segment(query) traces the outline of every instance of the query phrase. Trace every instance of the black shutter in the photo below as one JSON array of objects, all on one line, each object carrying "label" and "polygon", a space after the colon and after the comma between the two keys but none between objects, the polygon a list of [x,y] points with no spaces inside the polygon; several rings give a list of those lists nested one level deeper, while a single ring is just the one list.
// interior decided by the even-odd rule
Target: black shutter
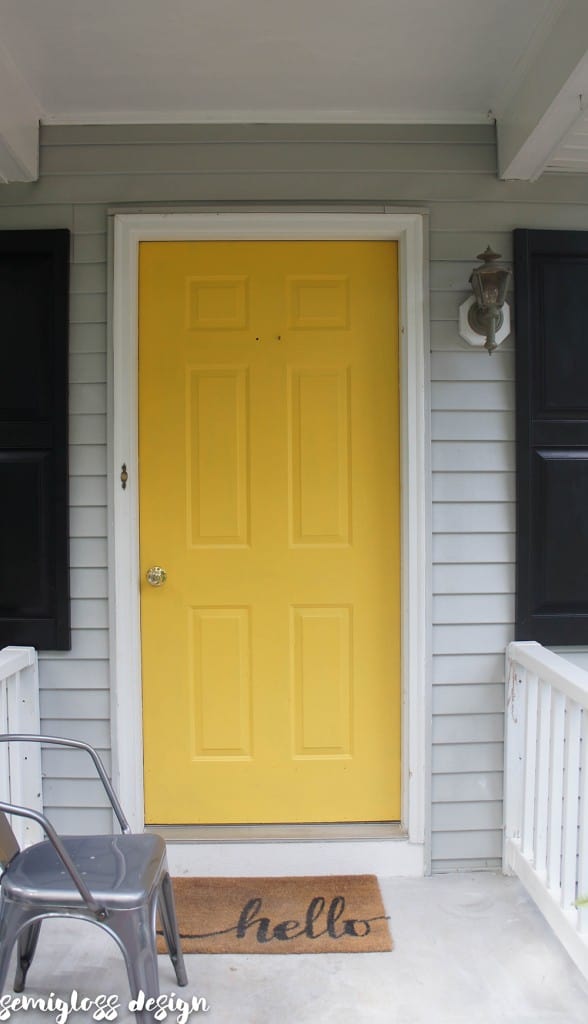
[{"label": "black shutter", "polygon": [[69,231],[63,230],[43,231],[0,231],[0,645],[30,645],[40,649],[70,649],[67,473],[67,342]]},{"label": "black shutter", "polygon": [[516,637],[522,640],[534,640],[551,645],[588,644],[588,232],[516,230],[515,238],[517,454],[517,586]]}]

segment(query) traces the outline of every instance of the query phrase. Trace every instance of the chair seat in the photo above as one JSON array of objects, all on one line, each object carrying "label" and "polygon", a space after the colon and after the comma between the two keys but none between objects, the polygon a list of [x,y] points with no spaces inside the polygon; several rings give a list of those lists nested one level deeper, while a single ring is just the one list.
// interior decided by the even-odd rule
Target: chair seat
[{"label": "chair seat", "polygon": [[[151,834],[122,834],[124,835],[74,836],[62,837],[62,841],[93,896],[100,903],[111,909],[125,910],[143,904],[159,880],[165,856],[165,843],[161,837]],[[46,906],[49,902],[70,908],[83,907],[83,902],[68,873],[49,842],[45,841],[19,852],[10,863],[1,879],[2,892],[8,899]]]}]

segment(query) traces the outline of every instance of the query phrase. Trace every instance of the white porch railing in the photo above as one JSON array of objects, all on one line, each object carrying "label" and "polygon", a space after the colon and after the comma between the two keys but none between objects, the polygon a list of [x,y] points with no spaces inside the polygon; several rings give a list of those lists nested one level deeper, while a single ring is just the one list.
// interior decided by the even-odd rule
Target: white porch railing
[{"label": "white porch railing", "polygon": [[[38,668],[36,650],[26,647],[8,647],[0,650],[0,733],[40,733]],[[42,810],[41,773],[41,756],[39,744],[16,744],[0,743],[0,799],[9,802]],[[41,830],[35,822],[14,816],[11,823],[21,847],[29,845],[42,837]]]},{"label": "white porch railing", "polygon": [[507,692],[505,737],[505,817],[503,871],[517,875],[583,974],[588,978],[588,673],[534,642],[514,642],[508,646],[506,670]]}]

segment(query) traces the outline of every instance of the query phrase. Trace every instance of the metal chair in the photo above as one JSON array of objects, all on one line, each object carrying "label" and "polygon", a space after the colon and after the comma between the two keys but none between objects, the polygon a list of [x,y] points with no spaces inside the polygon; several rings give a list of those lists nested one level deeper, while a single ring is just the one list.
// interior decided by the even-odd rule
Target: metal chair
[{"label": "metal chair", "polygon": [[[137,998],[142,990],[147,998],[160,996],[156,946],[156,917],[158,909],[169,953],[179,986],[187,985],[187,980],[177,925],[172,887],[167,867],[165,843],[160,836],[132,833],[96,750],[84,742],[54,737],[19,734],[0,734],[0,742],[35,742],[84,750],[92,759],[122,831],[122,835],[59,836],[45,816],[34,810],[0,802],[0,864],[4,870],[0,883],[0,994],[4,988],[12,950],[17,941],[17,965],[14,986],[16,992],[23,991],[27,974],[33,960],[43,917],[61,917],[88,920],[107,931],[121,948],[126,964],[132,998]],[[40,824],[48,839],[21,850],[5,815],[1,812],[30,818]],[[145,1022],[153,1018],[145,1010],[136,1013],[136,1021]]]}]

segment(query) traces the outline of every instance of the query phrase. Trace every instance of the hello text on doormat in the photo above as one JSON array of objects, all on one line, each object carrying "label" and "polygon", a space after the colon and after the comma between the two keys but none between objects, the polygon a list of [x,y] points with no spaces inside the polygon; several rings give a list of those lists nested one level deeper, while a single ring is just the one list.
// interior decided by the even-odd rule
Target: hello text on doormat
[{"label": "hello text on doormat", "polygon": [[[174,878],[173,882],[179,928],[184,953],[318,953],[333,952],[346,953],[391,951],[392,946],[387,917],[376,877],[368,875],[273,878]],[[158,938],[160,951],[164,950],[163,938]]]}]

